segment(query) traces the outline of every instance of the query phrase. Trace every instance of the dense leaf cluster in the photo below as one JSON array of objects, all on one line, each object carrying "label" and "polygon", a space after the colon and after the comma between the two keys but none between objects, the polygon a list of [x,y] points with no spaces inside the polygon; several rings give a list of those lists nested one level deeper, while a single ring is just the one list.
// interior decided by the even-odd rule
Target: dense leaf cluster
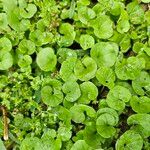
[{"label": "dense leaf cluster", "polygon": [[[9,141],[0,140],[0,149],[27,150],[127,150],[150,150],[150,47],[150,0],[134,0],[130,1],[124,0],[42,0],[0,0],[0,103],[7,108],[9,128]],[[0,116],[0,137],[2,138],[4,129],[2,115]]]}]

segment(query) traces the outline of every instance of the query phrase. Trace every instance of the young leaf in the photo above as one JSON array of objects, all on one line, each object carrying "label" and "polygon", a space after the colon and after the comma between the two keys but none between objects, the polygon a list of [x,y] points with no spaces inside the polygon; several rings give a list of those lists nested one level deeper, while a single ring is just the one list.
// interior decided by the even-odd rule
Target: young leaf
[{"label": "young leaf", "polygon": [[92,148],[88,146],[88,144],[83,140],[79,140],[76,142],[75,143],[72,147],[71,150],[92,150]]},{"label": "young leaf", "polygon": [[65,83],[62,88],[63,92],[66,94],[65,99],[66,100],[70,102],[74,102],[75,101],[80,97],[81,93],[78,83],[74,81],[69,81],[65,82]]},{"label": "young leaf", "polygon": [[126,6],[128,7],[126,8],[129,15],[130,22],[133,24],[142,24],[144,19],[144,11],[140,5],[139,6],[137,1],[134,1],[130,3]]},{"label": "young leaf", "polygon": [[57,61],[56,54],[55,56],[54,52],[52,48],[47,48],[49,47],[45,48],[44,48],[40,50],[40,51],[37,55],[36,61],[41,70],[46,71],[53,71],[56,65]]},{"label": "young leaf", "polygon": [[69,128],[63,127],[59,127],[58,132],[58,137],[61,137],[62,141],[68,141],[71,137],[72,134]]},{"label": "young leaf", "polygon": [[130,116],[127,120],[128,125],[135,125],[133,126],[138,125],[140,125],[142,128],[143,126],[143,128],[147,133],[150,137],[150,130],[149,126],[150,122],[150,114],[146,114],[142,113],[144,114],[134,114]]},{"label": "young leaf", "polygon": [[122,86],[117,85],[112,89],[111,89],[107,96],[106,103],[107,101],[108,106],[116,110],[121,110],[121,111],[125,108],[125,104],[127,101],[128,103],[131,98],[131,94],[130,91],[126,88]]},{"label": "young leaf", "polygon": [[26,67],[28,67],[32,62],[32,58],[28,55],[23,55],[23,56],[19,58],[18,63],[19,66],[23,68]]},{"label": "young leaf", "polygon": [[[74,106],[70,108],[70,112],[72,116],[72,120],[77,123],[84,123],[84,122],[86,119],[86,117],[91,118],[95,118],[96,114],[95,110],[91,107],[86,105],[80,104],[76,105],[74,105]],[[86,111],[86,115],[85,113]]]},{"label": "young leaf", "polygon": [[41,90],[41,96],[44,103],[48,105],[53,107],[59,105],[63,100],[63,94],[61,90],[62,86],[61,88],[61,82],[57,80],[53,79],[48,79],[50,80],[45,80],[45,82],[43,84],[43,88]]},{"label": "young leaf", "polygon": [[10,68],[13,64],[13,58],[12,56],[9,52],[5,51],[7,52],[4,51],[0,51],[0,70],[6,70]]},{"label": "young leaf", "polygon": [[58,45],[59,43],[60,47],[65,47],[63,46],[67,47],[73,44],[73,42],[75,38],[76,32],[75,33],[74,28],[71,24],[67,23],[63,23],[60,27],[59,30],[62,35],[63,33],[63,36],[61,36],[59,42],[58,40]]},{"label": "young leaf", "polygon": [[133,96],[130,101],[130,104],[133,110],[137,113],[150,113],[150,98],[149,98],[145,96],[140,97],[134,96]]},{"label": "young leaf", "polygon": [[60,74],[61,78],[65,81],[71,81],[69,80],[73,81],[76,81],[77,79],[75,75],[74,74],[74,69],[77,59],[76,57],[69,57],[71,58],[67,58],[66,61],[63,62],[60,69]]},{"label": "young leaf", "polygon": [[116,131],[117,130],[113,127],[117,125],[118,121],[119,120],[118,115],[116,111],[110,108],[101,108],[103,109],[99,109],[97,113],[97,117],[96,124],[97,132],[104,138],[109,138],[115,135]]},{"label": "young leaf", "polygon": [[94,38],[91,36],[87,34],[82,34],[80,37],[79,41],[81,46],[83,49],[84,50],[86,50],[92,47],[95,43]]},{"label": "young leaf", "polygon": [[130,28],[129,20],[127,12],[123,9],[122,8],[120,17],[117,23],[117,31],[122,34],[126,32],[128,32],[128,31]]},{"label": "young leaf", "polygon": [[7,30],[8,26],[7,16],[6,13],[0,13],[0,29],[5,30]]},{"label": "young leaf", "polygon": [[80,85],[81,93],[81,95],[78,100],[79,103],[85,104],[89,104],[91,100],[95,100],[97,98],[98,94],[98,90],[96,86],[91,82],[88,81],[83,83]]},{"label": "young leaf", "polygon": [[7,52],[11,51],[12,47],[12,43],[11,42],[8,38],[4,37],[3,37],[1,38],[0,39],[0,51],[4,51]]},{"label": "young leaf", "polygon": [[119,139],[118,138],[115,148],[116,146],[116,150],[141,150],[143,146],[143,140],[141,136],[137,133],[131,130],[126,131]]},{"label": "young leaf", "polygon": [[106,39],[110,38],[113,34],[113,23],[109,17],[109,16],[102,14],[100,15],[98,15],[98,16],[95,20],[91,21],[91,27],[95,28],[94,29],[94,33],[98,38],[102,39]]},{"label": "young leaf", "polygon": [[84,24],[88,25],[89,24],[91,19],[95,18],[96,15],[94,11],[90,8],[88,8],[88,7],[81,4],[77,7],[78,15],[78,17],[80,21]]},{"label": "young leaf", "polygon": [[17,49],[19,53],[24,54],[30,55],[34,53],[35,51],[35,46],[34,42],[33,42],[29,40],[23,39],[19,44],[19,45],[18,49]]},{"label": "young leaf", "polygon": [[139,58],[132,56],[132,57],[127,58],[129,59],[123,59],[122,62],[117,61],[115,67],[115,72],[118,78],[122,80],[129,80],[127,79],[133,80],[140,75],[141,70],[145,67],[145,60],[141,58]]},{"label": "young leaf", "polygon": [[96,72],[97,68],[97,65],[95,61],[90,57],[85,57],[81,60],[77,60],[76,65],[75,63],[74,71],[75,75],[79,80],[83,81],[87,81],[95,77]]},{"label": "young leaf", "polygon": [[32,4],[28,4],[26,8],[22,7],[20,7],[20,15],[24,18],[32,18],[36,12],[37,10],[37,9],[36,5]]},{"label": "young leaf", "polygon": [[140,75],[134,80],[132,82],[132,86],[135,92],[139,95],[140,95],[144,96],[145,94],[149,95],[150,93],[150,76],[147,72],[143,71],[141,71]]},{"label": "young leaf", "polygon": [[92,48],[90,54],[91,56],[96,62],[99,67],[104,66],[110,67],[113,66],[116,61],[119,49],[116,43],[108,42],[98,42],[100,43],[96,43]]},{"label": "young leaf", "polygon": [[110,68],[108,67],[103,66],[101,67],[97,70],[96,77],[99,82],[103,85],[109,87],[107,88],[111,88],[114,87],[115,75],[114,71]]}]

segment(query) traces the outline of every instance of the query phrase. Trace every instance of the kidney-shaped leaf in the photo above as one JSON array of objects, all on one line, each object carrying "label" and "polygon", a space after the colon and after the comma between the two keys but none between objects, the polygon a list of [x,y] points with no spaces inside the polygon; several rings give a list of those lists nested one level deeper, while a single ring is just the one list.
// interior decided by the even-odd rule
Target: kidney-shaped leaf
[{"label": "kidney-shaped leaf", "polygon": [[0,70],[6,70],[12,66],[13,64],[13,59],[12,55],[8,52],[2,51],[0,51]]},{"label": "kidney-shaped leaf", "polygon": [[0,37],[0,51],[6,51],[4,52],[8,51],[6,52],[11,51],[12,47],[12,45],[11,41],[7,38],[6,37],[2,37],[1,39]]},{"label": "kidney-shaped leaf", "polygon": [[56,55],[55,56],[54,52],[52,48],[43,48],[43,50],[42,48],[38,54],[37,53],[37,57],[36,61],[41,70],[46,71],[52,71],[55,67],[57,62]]},{"label": "kidney-shaped leaf", "polygon": [[108,67],[113,66],[116,61],[119,49],[118,50],[118,45],[116,43],[108,42],[98,42],[100,43],[96,43],[92,48],[90,54],[91,56],[96,62],[99,67],[102,66],[106,66]]},{"label": "kidney-shaped leaf", "polygon": [[129,90],[126,88],[122,86],[118,85],[117,85],[112,89],[111,89],[107,96],[106,103],[107,101],[108,106],[116,110],[122,110],[125,108],[125,104],[127,101],[128,103],[131,97],[131,94]]},{"label": "kidney-shaped leaf", "polygon": [[80,86],[81,91],[81,95],[78,100],[79,103],[86,104],[90,103],[91,100],[95,100],[97,98],[98,94],[98,90],[96,86],[91,82],[87,81],[88,82],[83,82]]},{"label": "kidney-shaped leaf", "polygon": [[116,150],[141,150],[143,146],[143,140],[141,136],[139,136],[141,135],[131,130],[129,130],[127,131],[117,140],[116,144],[115,148],[116,146]]},{"label": "kidney-shaped leaf", "polygon": [[90,57],[85,57],[81,60],[77,60],[76,65],[75,63],[74,71],[75,75],[79,80],[83,81],[87,81],[95,77],[95,76],[97,69],[97,65],[95,61]]}]

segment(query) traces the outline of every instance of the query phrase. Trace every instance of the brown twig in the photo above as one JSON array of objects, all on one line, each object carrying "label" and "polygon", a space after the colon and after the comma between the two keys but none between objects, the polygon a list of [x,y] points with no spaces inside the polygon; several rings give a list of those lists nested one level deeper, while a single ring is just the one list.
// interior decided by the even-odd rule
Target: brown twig
[{"label": "brown twig", "polygon": [[0,108],[2,112],[3,118],[4,129],[3,132],[3,138],[4,140],[8,140],[8,126],[7,115],[7,111],[5,106],[1,106]]}]

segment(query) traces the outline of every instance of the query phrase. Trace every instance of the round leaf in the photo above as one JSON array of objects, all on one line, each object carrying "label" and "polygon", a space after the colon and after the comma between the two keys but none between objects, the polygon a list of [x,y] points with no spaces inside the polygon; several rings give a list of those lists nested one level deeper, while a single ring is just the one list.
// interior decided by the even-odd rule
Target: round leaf
[{"label": "round leaf", "polygon": [[36,61],[41,70],[46,71],[53,71],[56,65],[57,61],[56,54],[55,56],[54,52],[52,48],[43,48],[43,50],[42,48],[38,54],[37,53],[37,57]]},{"label": "round leaf", "polygon": [[96,62],[99,67],[101,66],[105,66],[109,67],[113,66],[116,61],[118,53],[119,50],[117,45],[116,43],[106,42],[100,42],[96,44],[92,47],[90,54],[91,56]]},{"label": "round leaf", "polygon": [[11,42],[8,38],[4,37],[3,37],[1,38],[0,39],[0,51],[4,51],[7,52],[11,51],[12,47],[12,43]]},{"label": "round leaf", "polygon": [[78,59],[75,65],[74,70],[75,75],[79,80],[83,81],[87,81],[95,77],[96,72],[97,68],[96,62],[91,58],[89,57],[84,57],[81,61],[79,60]]}]

